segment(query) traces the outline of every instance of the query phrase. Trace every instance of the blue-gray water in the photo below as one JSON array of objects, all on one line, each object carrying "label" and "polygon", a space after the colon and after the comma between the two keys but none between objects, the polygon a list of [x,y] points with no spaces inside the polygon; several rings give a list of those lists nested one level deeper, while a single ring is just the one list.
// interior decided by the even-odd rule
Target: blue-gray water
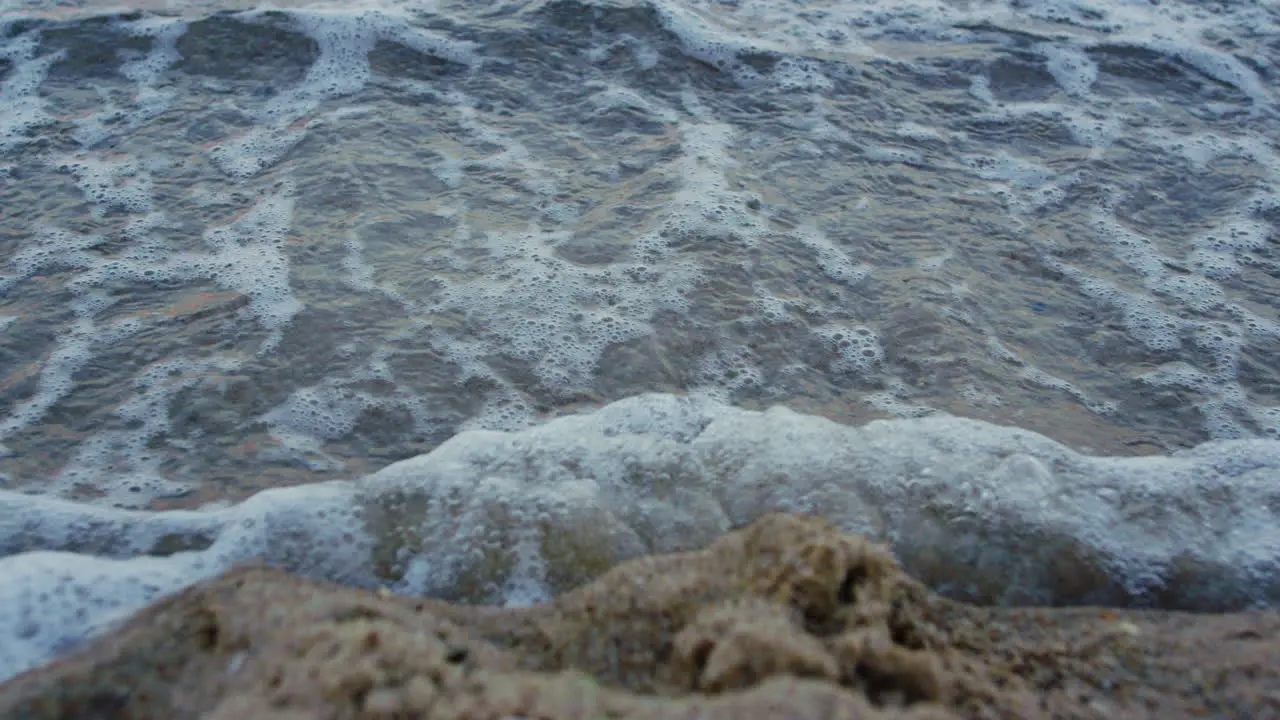
[{"label": "blue-gray water", "polygon": [[[1280,257],[1276,85],[1280,13],[1273,3],[695,0],[318,4],[153,3],[142,10],[6,0],[0,7],[0,517],[0,571],[26,580],[0,592],[0,623],[26,638],[0,672],[39,660],[93,623],[23,616],[48,603],[46,582],[103,588],[103,606],[121,611],[242,558],[265,554],[322,577],[495,602],[530,601],[616,558],[692,545],[768,509],[816,511],[891,543],[910,568],[954,595],[1004,602],[1128,602],[1211,608],[1275,602],[1280,544]],[[1041,576],[1013,560],[1032,538],[1058,573]],[[393,482],[357,479],[404,459]],[[849,425],[898,418],[863,432],[824,423],[818,415]],[[995,587],[1016,566],[1026,571],[1015,589]]]}]

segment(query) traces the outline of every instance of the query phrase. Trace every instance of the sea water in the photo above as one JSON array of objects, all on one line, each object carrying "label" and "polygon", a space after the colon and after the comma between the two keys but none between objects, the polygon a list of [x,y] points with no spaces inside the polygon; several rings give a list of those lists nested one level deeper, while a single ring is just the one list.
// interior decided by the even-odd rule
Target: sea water
[{"label": "sea water", "polygon": [[886,543],[908,570],[948,596],[988,603],[1118,604],[1216,611],[1280,603],[1280,128],[1276,115],[1280,9],[1272,2],[1000,0],[707,0],[252,2],[2,2],[0,18],[0,679],[50,659],[153,599],[251,559],[346,584],[506,606],[542,601],[629,557],[693,548],[768,511],[810,512]]}]

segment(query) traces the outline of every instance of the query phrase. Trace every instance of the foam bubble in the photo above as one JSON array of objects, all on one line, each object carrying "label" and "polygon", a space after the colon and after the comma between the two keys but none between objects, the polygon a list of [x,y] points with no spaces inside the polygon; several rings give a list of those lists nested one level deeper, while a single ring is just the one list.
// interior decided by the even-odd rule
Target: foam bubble
[{"label": "foam bubble", "polygon": [[161,596],[190,584],[199,577],[188,565],[160,559],[137,558],[126,561],[114,561],[90,556],[59,553],[28,553],[19,562],[1,560],[7,580],[0,589],[0,627],[5,641],[0,644],[0,678],[7,678],[59,652],[73,648],[87,636],[101,632],[136,609]]},{"label": "foam bubble", "polygon": [[1176,350],[1182,346],[1182,335],[1194,327],[1193,323],[1170,312],[1158,301],[1148,295],[1126,291],[1107,281],[1092,276],[1076,268],[1063,264],[1055,264],[1055,268],[1074,280],[1083,292],[1103,306],[1116,308],[1122,312],[1126,329],[1129,335],[1152,351],[1165,352]]},{"label": "foam bubble", "polygon": [[1060,175],[1040,165],[1003,153],[994,156],[968,155],[962,158],[960,167],[990,182],[988,192],[1003,201],[1007,209],[1014,215],[1024,215],[1057,205],[1064,201],[1069,190],[1082,181],[1082,172]]},{"label": "foam bubble", "polygon": [[[679,37],[686,53],[699,60],[719,68],[729,68],[736,60],[738,52],[752,47],[751,42],[719,30],[700,15],[683,6],[672,3],[662,3],[655,6],[665,28]],[[759,77],[749,68],[740,68],[735,65],[734,69],[739,72],[741,77]]]},{"label": "foam bubble", "polygon": [[[268,426],[268,431],[281,448],[263,453],[269,458],[300,461],[316,472],[342,469],[343,463],[324,452],[324,443],[346,436],[356,428],[365,413],[375,410],[403,410],[412,418],[414,433],[425,434],[440,430],[438,418],[431,413],[421,398],[398,384],[388,361],[391,355],[390,348],[380,347],[372,352],[363,363],[349,372],[328,377],[321,383],[296,390],[280,404],[258,418]],[[375,394],[365,389],[372,381],[396,388],[390,394]],[[347,356],[355,356],[358,348],[352,344],[342,349]]]},{"label": "foam bubble", "polygon": [[77,184],[90,202],[94,204],[93,215],[99,219],[112,212],[135,213],[147,213],[153,209],[153,185],[150,175],[137,162],[126,159],[106,160],[88,157],[76,158],[64,158],[55,162],[59,168],[64,168],[75,177]]},{"label": "foam bubble", "polygon": [[895,131],[897,135],[906,139],[918,142],[947,142],[951,134],[942,129],[911,122],[900,123]]},{"label": "foam bubble", "polygon": [[164,75],[181,57],[175,45],[188,28],[187,22],[171,18],[147,17],[132,21],[113,20],[108,26],[112,31],[135,37],[147,37],[153,40],[152,48],[144,54],[127,51],[120,52],[124,59],[119,68],[120,74],[136,84],[131,107],[122,107],[116,104],[110,94],[101,92],[103,109],[72,120],[74,127],[72,135],[83,148],[92,147],[108,139],[129,133],[141,127],[149,120],[169,110],[178,95],[172,87],[162,87]]},{"label": "foam bubble", "polygon": [[1055,113],[1078,144],[1091,148],[1090,157],[1094,159],[1102,158],[1105,150],[1124,134],[1126,117],[1119,113],[1068,107],[1059,107]]},{"label": "foam bubble", "polygon": [[753,317],[749,318],[749,322],[758,322],[768,325],[781,325],[791,322],[791,301],[773,295],[763,286],[756,284],[754,288],[754,297],[752,303],[755,312]]},{"label": "foam bubble", "polygon": [[972,404],[978,406],[999,406],[1003,405],[1003,401],[999,395],[987,392],[975,385],[967,385],[961,388],[960,393],[963,398]]},{"label": "foam bubble", "polygon": [[[1265,245],[1270,237],[1270,226],[1249,216],[1252,201],[1247,202],[1230,212],[1231,219],[1193,239],[1184,264],[1162,253],[1155,241],[1125,227],[1105,210],[1095,210],[1093,221],[1098,238],[1105,242],[1122,262],[1138,273],[1150,294],[1128,291],[1076,268],[1056,265],[1088,295],[1102,304],[1122,310],[1127,333],[1150,350],[1168,355],[1183,348],[1187,339],[1206,356],[1203,371],[1180,361],[1139,377],[1140,382],[1189,388],[1205,396],[1196,405],[1209,436],[1217,438],[1248,437],[1267,432],[1272,418],[1267,408],[1253,403],[1239,378],[1240,357],[1249,338],[1269,335],[1269,325],[1234,301],[1218,281],[1240,273],[1240,261]],[[1243,148],[1209,139],[1197,144],[1191,159],[1238,151]],[[1251,157],[1260,157],[1251,147]]]},{"label": "foam bubble", "polygon": [[1089,93],[1098,76],[1099,68],[1080,47],[1056,45],[1040,46],[1040,51],[1045,57],[1048,70],[1066,93],[1073,96],[1083,96]]},{"label": "foam bubble", "polygon": [[70,329],[60,337],[56,347],[42,365],[36,389],[33,395],[12,407],[8,415],[0,424],[0,441],[9,438],[41,419],[56,402],[69,393],[74,386],[73,376],[94,356],[91,349],[94,327],[93,322],[85,317],[75,321]]},{"label": "foam bubble", "polygon": [[330,386],[306,388],[295,391],[281,404],[264,415],[262,419],[270,427],[270,434],[297,457],[306,459],[309,468],[314,471],[326,471],[340,469],[343,465],[322,451],[322,441],[341,438],[353,430],[363,412],[379,404],[365,393],[354,392],[335,384]]},{"label": "foam bubble", "polygon": [[1200,44],[1185,40],[1169,42],[1158,41],[1150,42],[1150,46],[1175,57],[1190,65],[1211,78],[1235,87],[1245,94],[1254,102],[1256,107],[1265,107],[1271,105],[1271,95],[1255,71],[1230,54],[1218,51]]},{"label": "foam bubble", "polygon": [[79,234],[63,229],[47,226],[38,226],[27,242],[9,261],[13,273],[0,281],[0,292],[5,292],[18,283],[46,269],[55,268],[81,268],[92,267],[97,259],[87,251],[105,242],[101,235]]},{"label": "foam bubble", "polygon": [[37,56],[40,34],[38,30],[31,30],[0,42],[0,59],[8,60],[11,64],[4,80],[0,85],[0,153],[29,142],[29,131],[52,122],[53,118],[45,111],[45,104],[38,90],[48,74],[50,67],[65,56],[65,52],[61,51]]},{"label": "foam bubble", "polygon": [[[686,312],[688,292],[702,279],[702,268],[687,254],[678,254],[682,245],[723,242],[750,246],[769,233],[765,215],[751,210],[750,196],[730,189],[726,174],[737,164],[728,150],[735,139],[731,129],[719,123],[679,122],[682,153],[670,162],[664,172],[680,185],[655,227],[639,234],[616,262],[590,264],[575,262],[561,248],[579,239],[574,233],[547,230],[534,222],[527,231],[473,233],[467,225],[465,207],[453,213],[458,223],[453,250],[449,263],[453,270],[471,271],[457,277],[437,276],[439,290],[428,311],[454,320],[433,330],[433,344],[462,369],[463,377],[482,377],[501,381],[485,359],[496,354],[528,363],[546,390],[569,393],[588,384],[606,347],[651,334],[650,318],[662,310]],[[457,97],[457,107],[467,132],[501,149],[482,163],[520,172],[529,180],[526,190],[541,195],[554,192],[556,186],[542,187],[551,180],[524,146],[487,126],[465,98]],[[815,230],[799,238],[816,250],[824,270],[856,282],[859,268]],[[487,417],[505,427],[522,412],[512,416],[485,411]],[[683,104],[696,116],[701,110],[696,96],[687,93]]]},{"label": "foam bubble", "polygon": [[524,188],[535,195],[549,197],[556,195],[559,191],[556,173],[537,161],[528,148],[516,139],[483,122],[480,114],[475,107],[475,101],[461,92],[452,92],[447,97],[454,107],[459,125],[480,144],[497,146],[500,150],[474,163],[477,167],[515,172],[524,177]]},{"label": "foam bubble", "polygon": [[814,329],[814,334],[823,340],[836,353],[837,359],[835,369],[845,373],[867,375],[877,368],[883,360],[884,352],[874,331],[870,328],[863,326],[829,325]]},{"label": "foam bubble", "polygon": [[[830,82],[809,58],[837,55],[871,59],[881,54],[861,40],[855,29],[854,17],[866,12],[866,7],[823,2],[821,11],[796,14],[793,8],[775,2],[761,1],[692,5],[664,0],[654,4],[664,28],[678,37],[685,53],[702,61],[728,71],[741,83],[769,83],[786,90],[809,90],[830,87]],[[739,56],[753,53],[782,56],[767,78],[747,63],[741,62]]]},{"label": "foam bubble", "polygon": [[493,351],[529,363],[548,389],[567,389],[580,386],[592,376],[600,355],[607,346],[649,333],[648,318],[666,302],[663,296],[677,297],[689,283],[688,274],[677,265],[655,278],[630,272],[628,266],[581,267],[562,258],[555,250],[569,235],[534,231],[513,236],[490,232],[485,239],[489,252],[503,261],[499,272],[456,280],[440,278],[441,289],[433,312],[473,318],[477,326],[465,338],[443,333],[438,335],[443,345],[453,346],[448,354],[475,368],[482,357]]},{"label": "foam bubble", "polygon": [[752,353],[744,348],[738,347],[710,352],[701,359],[698,366],[698,374],[703,381],[702,392],[721,399],[729,399],[734,392],[751,387],[760,387],[765,383],[762,371]]},{"label": "foam bubble", "polygon": [[171,481],[164,476],[160,468],[163,455],[150,449],[152,442],[168,433],[171,428],[168,407],[177,393],[196,386],[207,371],[233,369],[236,363],[222,358],[215,358],[202,363],[178,360],[160,362],[145,368],[135,377],[134,386],[138,393],[118,407],[113,414],[125,424],[125,429],[99,430],[77,445],[75,454],[41,490],[50,495],[73,496],[80,485],[91,486],[96,492],[95,503],[119,507],[142,507],[155,498],[179,496],[192,490],[189,484]]},{"label": "foam bubble", "polygon": [[948,262],[954,258],[954,252],[949,249],[945,252],[937,255],[920,258],[916,263],[916,267],[925,272],[937,272],[943,268]]},{"label": "foam bubble", "polygon": [[[844,146],[856,144],[852,133],[830,120],[825,99],[819,94],[814,94],[810,100],[811,108],[808,112],[785,117],[781,119],[782,124],[793,129],[806,132],[816,141],[827,143],[836,143],[839,148],[838,152],[844,152]],[[815,144],[805,143],[801,147],[810,148],[810,154],[816,157],[824,154],[823,148]]]},{"label": "foam bubble", "polygon": [[836,246],[824,233],[812,226],[801,226],[794,234],[796,239],[816,253],[818,268],[830,278],[843,284],[851,286],[857,284],[871,274],[872,270],[871,266],[854,262],[844,250]]},{"label": "foam bubble", "polygon": [[871,406],[882,412],[898,418],[917,418],[929,416],[936,412],[933,408],[923,405],[914,404],[910,402],[912,393],[909,387],[899,379],[890,379],[887,389],[881,392],[868,394],[865,399]]},{"label": "foam bubble", "polygon": [[138,85],[134,100],[144,118],[154,117],[170,108],[176,96],[174,90],[160,87],[164,74],[182,58],[175,44],[188,31],[189,23],[175,18],[148,17],[135,21],[121,23],[119,28],[130,35],[153,38],[153,46],[146,54],[127,61],[120,68],[120,73]]},{"label": "foam bubble", "polygon": [[1028,381],[1040,386],[1069,394],[1091,411],[1100,415],[1108,415],[1115,412],[1118,406],[1112,401],[1096,401],[1092,399],[1084,392],[1069,382],[1050,374],[1039,368],[1028,366],[1022,369],[1021,376]]},{"label": "foam bubble", "polygon": [[663,123],[675,123],[678,119],[677,114],[670,108],[659,104],[630,89],[605,83],[593,83],[590,87],[599,88],[589,96],[589,103],[602,114],[610,111],[622,109],[639,111]]},{"label": "foam bubble", "polygon": [[528,398],[510,387],[501,387],[499,391],[488,396],[480,410],[463,425],[463,430],[517,431],[533,425],[538,415]]},{"label": "foam bubble", "polygon": [[368,55],[380,40],[390,41],[421,53],[458,63],[471,65],[478,62],[471,43],[450,39],[381,11],[367,11],[356,13],[270,9],[247,11],[236,14],[236,18],[244,22],[261,22],[269,19],[269,14],[285,12],[294,30],[316,41],[318,56],[301,81],[295,86],[275,95],[252,112],[257,126],[235,140],[212,147],[210,153],[215,163],[231,176],[242,179],[254,176],[277,164],[306,137],[307,124],[298,124],[328,100],[357,93],[365,87],[372,76]]},{"label": "foam bubble", "polygon": [[365,261],[363,256],[364,245],[356,233],[349,233],[343,243],[348,253],[343,259],[342,265],[348,276],[347,282],[354,288],[360,291],[367,292],[373,291],[376,287],[374,276],[375,269]]},{"label": "foam bubble", "polygon": [[1271,226],[1258,220],[1242,218],[1230,221],[1193,240],[1194,251],[1188,257],[1192,265],[1209,278],[1224,279],[1240,273],[1240,257],[1246,253],[1264,247],[1272,233]]},{"label": "foam bubble", "polygon": [[1042,185],[1054,178],[1054,174],[1050,169],[1005,153],[993,157],[989,156],[971,155],[962,158],[962,163],[978,176],[985,179],[1002,181],[1018,188],[1034,188]]},{"label": "foam bubble", "polygon": [[822,72],[818,64],[808,59],[788,56],[780,59],[772,69],[770,79],[781,89],[785,91],[794,91],[817,92],[833,88],[833,83]]},{"label": "foam bubble", "polygon": [[[126,320],[102,327],[95,323],[93,316],[101,308],[100,304],[81,304],[73,301],[72,306],[78,316],[57,337],[55,347],[42,364],[35,390],[32,395],[13,406],[7,416],[0,423],[0,441],[10,438],[43,418],[52,407],[75,387],[75,376],[96,354],[101,347],[113,345],[137,333],[141,328],[140,324]],[[0,445],[0,455],[7,454],[7,450]]]},{"label": "foam bubble", "polygon": [[918,166],[926,163],[923,154],[911,148],[884,146],[875,146],[864,149],[864,155],[870,160],[887,163],[899,163]]},{"label": "foam bubble", "polygon": [[[263,349],[278,341],[280,329],[303,307],[291,294],[283,245],[293,209],[287,186],[275,194],[268,194],[229,226],[211,228],[204,237],[211,253],[176,253],[150,233],[169,224],[164,214],[152,212],[132,219],[122,228],[127,247],[112,256],[93,251],[106,240],[98,235],[81,235],[57,228],[41,228],[9,261],[13,272],[0,287],[4,291],[51,268],[69,268],[79,272],[65,285],[72,295],[68,305],[77,318],[57,336],[54,347],[42,363],[34,392],[12,406],[0,425],[0,442],[28,429],[76,388],[76,375],[103,350],[139,333],[148,325],[145,317],[133,316],[113,321],[100,320],[120,297],[103,289],[125,282],[188,281],[208,278],[248,296],[250,310],[276,336],[267,340]],[[114,414],[130,427],[126,430],[103,430],[83,440],[58,474],[45,485],[46,492],[71,496],[84,486],[100,493],[97,502],[125,506],[140,506],[155,498],[183,494],[190,487],[167,479],[160,472],[161,455],[148,450],[149,443],[169,432],[167,407],[174,394],[195,384],[204,370],[231,368],[226,358],[216,357],[196,363],[176,360],[146,367],[134,382],[138,393],[115,409]],[[114,181],[120,172],[129,173],[135,166],[80,158],[67,164],[76,168],[87,194],[105,208],[125,206],[131,211],[145,211],[149,208],[150,192]]]}]

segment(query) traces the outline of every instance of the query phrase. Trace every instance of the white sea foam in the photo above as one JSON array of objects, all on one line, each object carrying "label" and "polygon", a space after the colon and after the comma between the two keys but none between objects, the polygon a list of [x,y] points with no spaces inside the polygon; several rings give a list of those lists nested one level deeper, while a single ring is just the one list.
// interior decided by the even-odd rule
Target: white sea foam
[{"label": "white sea foam", "polygon": [[[291,281],[290,241],[298,197],[287,158],[320,125],[365,127],[385,108],[362,94],[399,87],[445,118],[427,164],[444,189],[417,199],[454,227],[433,258],[430,293],[401,289],[375,242],[338,230],[336,271],[355,293],[383,293],[409,316],[387,340],[423,338],[462,383],[476,378],[496,384],[458,435],[435,451],[359,480],[271,490],[231,507],[153,514],[56,500],[90,484],[108,505],[135,506],[186,487],[165,478],[152,444],[172,431],[169,405],[208,376],[237,369],[243,357],[165,358],[133,369],[131,393],[109,413],[124,429],[94,429],[37,495],[0,494],[0,678],[37,663],[154,598],[253,557],[339,583],[514,605],[543,599],[609,564],[644,553],[698,547],[726,529],[773,510],[820,512],[845,528],[887,541],[911,571],[952,595],[996,602],[1133,602],[1205,609],[1279,602],[1280,410],[1241,385],[1241,359],[1280,336],[1280,324],[1231,285],[1267,262],[1280,168],[1269,139],[1224,125],[1223,135],[1148,124],[1171,101],[1162,96],[1116,98],[1106,53],[1146,50],[1230,99],[1196,109],[1219,117],[1271,111],[1275,96],[1258,68],[1276,68],[1257,33],[1265,7],[1208,9],[1199,3],[986,2],[813,0],[802,14],[782,0],[650,2],[680,49],[772,106],[798,160],[874,164],[838,190],[857,213],[889,199],[868,188],[891,173],[926,177],[950,170],[998,199],[1033,251],[1052,246],[1037,222],[1091,183],[1085,161],[1109,161],[1122,150],[1206,176],[1226,161],[1247,165],[1259,180],[1223,211],[1177,238],[1129,226],[1118,190],[1085,210],[1082,231],[1125,276],[1049,254],[1043,263],[1086,301],[1118,314],[1120,331],[1156,360],[1126,378],[1148,389],[1192,392],[1209,436],[1224,439],[1167,457],[1114,459],[1083,456],[1036,434],[937,414],[890,368],[875,323],[851,295],[886,276],[829,225],[826,208],[796,206],[753,160],[772,151],[764,131],[724,113],[714,91],[686,82],[681,93],[651,91],[607,70],[617,50],[648,71],[669,59],[671,36],[627,37],[589,49],[583,116],[637,115],[656,128],[649,182],[666,184],[660,207],[616,238],[612,262],[574,261],[565,248],[590,239],[572,195],[592,189],[505,113],[520,104],[375,73],[369,55],[381,41],[485,73],[488,49],[423,28],[405,7],[310,8],[283,11],[285,28],[315,42],[318,55],[299,81],[273,96],[234,95],[250,124],[207,152],[237,190],[193,188],[201,213],[251,197],[240,215],[204,223],[180,250],[181,205],[159,195],[172,159],[103,148],[177,107],[182,21],[116,22],[110,32],[152,38],[151,50],[122,53],[119,92],[89,114],[54,117],[40,87],[63,54],[43,49],[38,29],[0,40],[0,151],[18,157],[37,140],[59,140],[36,158],[66,172],[90,204],[91,225],[33,227],[9,255],[0,293],[40,276],[65,275],[71,317],[43,353],[33,391],[4,409],[0,441],[30,430],[75,389],[77,376],[100,354],[146,329],[145,318],[110,318],[125,289],[209,281],[249,299],[242,319],[272,333],[259,352],[288,351],[283,333],[305,308]],[[534,394],[503,379],[493,358],[522,361],[551,395],[593,388],[608,348],[655,335],[655,317],[689,313],[717,255],[761,253],[776,245],[812,284],[797,293],[754,278],[744,285],[743,327],[809,341],[823,355],[788,357],[776,368],[740,340],[707,329],[684,379],[695,397],[642,396],[524,430],[538,418]],[[1064,131],[1081,156],[1048,160],[1032,142],[993,146],[943,116],[865,102],[868,112],[883,112],[884,137],[864,143],[844,92],[870,57],[905,73],[911,63],[892,58],[892,42],[984,42],[1007,26],[1035,36],[1017,55],[1037,84],[1026,101],[979,65],[947,81],[969,82],[978,121],[1008,128],[1027,123]],[[290,388],[256,417],[283,447],[273,458],[333,471],[342,465],[326,442],[346,437],[370,409],[408,410],[416,432],[437,428],[427,401],[396,380],[390,352],[340,336],[348,366]],[[754,414],[717,403],[819,359],[833,382],[883,373],[884,390],[849,399],[904,418],[853,428],[779,409]],[[1010,350],[988,328],[988,347],[1011,383],[1063,394],[1102,416],[1118,407],[1080,378],[1041,370],[1029,349]],[[959,305],[982,295],[965,289],[973,247],[945,238],[924,257],[901,260],[940,281]],[[977,406],[999,407],[1007,396],[965,378],[959,394]],[[620,185],[634,167],[611,155],[591,159]],[[279,23],[283,16],[260,9],[237,15],[238,23]],[[27,156],[0,168],[5,183],[28,171]],[[70,146],[43,129],[68,122]],[[394,388],[389,396],[365,390],[370,380]],[[495,198],[514,213],[483,214]],[[22,326],[0,317],[6,338]]]},{"label": "white sea foam", "polygon": [[109,93],[101,92],[102,108],[85,116],[75,118],[72,135],[83,148],[90,148],[110,138],[123,136],[141,127],[148,121],[171,109],[178,93],[172,88],[165,86],[165,73],[182,58],[176,48],[177,41],[187,32],[187,22],[171,18],[144,18],[136,21],[114,21],[108,26],[113,32],[128,36],[150,38],[153,42],[152,48],[145,54],[124,52],[119,74],[136,84],[130,103],[122,106],[114,101]]},{"label": "white sea foam", "polygon": [[[250,178],[275,165],[306,137],[307,122],[302,122],[326,101],[355,94],[366,86],[372,76],[368,56],[380,39],[394,42],[412,50],[461,64],[474,64],[478,61],[470,44],[444,37],[380,10],[369,9],[352,12],[310,10],[306,11],[286,11],[293,28],[313,40],[318,45],[318,56],[298,84],[272,97],[253,111],[256,125],[240,138],[211,147],[211,156],[226,173],[237,178]],[[236,16],[245,23],[262,22],[268,19],[268,13],[281,12],[274,9],[246,11]]]},{"label": "white sea foam", "polygon": [[0,491],[0,574],[8,580],[0,591],[0,677],[13,674],[157,596],[255,558],[307,575],[365,587],[507,604],[543,599],[617,561],[643,554],[699,547],[723,531],[771,511],[817,512],[843,528],[886,541],[911,571],[951,594],[994,602],[1080,602],[1124,599],[1187,607],[1237,607],[1280,602],[1279,441],[1218,441],[1167,457],[1108,458],[1084,456],[1035,433],[942,415],[851,427],[780,408],[752,413],[694,397],[646,394],[515,433],[476,431],[459,434],[429,454],[400,462],[361,480],[269,490],[235,506],[204,511],[145,512],[107,509]]},{"label": "white sea foam", "polygon": [[[250,297],[249,309],[271,334],[264,343],[263,350],[279,342],[282,328],[303,308],[289,287],[289,265],[282,249],[292,217],[292,200],[287,185],[264,197],[233,223],[208,229],[203,240],[211,252],[176,252],[153,235],[168,223],[163,213],[151,212],[151,183],[136,178],[137,168],[129,163],[105,163],[88,156],[58,161],[71,170],[95,209],[116,209],[139,216],[124,227],[127,249],[113,258],[93,251],[107,241],[99,235],[83,235],[52,227],[43,228],[9,260],[11,274],[0,281],[0,292],[41,273],[69,269],[77,273],[67,284],[74,319],[58,333],[54,347],[42,361],[34,393],[7,408],[0,422],[0,443],[28,430],[77,387],[76,376],[101,353],[140,333],[148,323],[143,317],[131,316],[110,320],[103,316],[118,300],[102,289],[122,283],[189,282],[207,279]],[[40,490],[53,495],[72,496],[80,485],[96,490],[99,502],[121,506],[144,505],[152,499],[183,493],[189,486],[166,478],[159,468],[162,457],[148,449],[148,444],[169,432],[168,408],[174,395],[197,384],[202,370],[232,370],[239,361],[225,355],[197,361],[173,358],[142,369],[134,376],[134,395],[111,412],[130,429],[99,431],[86,438],[54,477],[46,479]],[[0,457],[11,451],[0,444]]]},{"label": "white sea foam", "polygon": [[156,497],[169,497],[190,491],[191,485],[169,481],[160,470],[161,455],[148,449],[150,442],[166,435],[171,428],[169,413],[170,405],[175,395],[198,384],[202,373],[213,368],[232,369],[234,364],[224,359],[216,358],[203,363],[164,361],[143,369],[136,377],[134,383],[137,394],[119,406],[112,415],[128,425],[128,429],[101,430],[92,434],[78,445],[74,455],[40,490],[47,495],[72,496],[80,485],[91,487],[101,495],[96,501],[118,507],[141,507]]},{"label": "white sea foam", "polygon": [[[64,56],[62,51],[41,53],[39,49],[39,32],[29,31],[0,44],[0,60],[8,61],[10,67],[0,86],[0,151],[5,151],[29,141],[28,132],[54,119],[45,111],[45,103],[37,90],[47,75],[50,67]],[[1,23],[0,28],[8,29]]]}]

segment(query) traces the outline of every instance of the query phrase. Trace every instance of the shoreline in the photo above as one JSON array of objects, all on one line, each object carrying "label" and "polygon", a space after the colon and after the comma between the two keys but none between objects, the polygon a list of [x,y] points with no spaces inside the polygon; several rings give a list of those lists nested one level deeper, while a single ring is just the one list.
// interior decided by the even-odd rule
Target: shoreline
[{"label": "shoreline", "polygon": [[26,719],[182,717],[343,718],[667,717],[1074,718],[1277,717],[1280,708],[1280,612],[1209,614],[1091,608],[985,608],[943,599],[903,573],[884,549],[809,516],[771,515],[719,538],[706,550],[634,559],[550,603],[505,611],[340,587],[261,567],[242,567],[156,602],[73,654],[0,684],[0,716]]}]

